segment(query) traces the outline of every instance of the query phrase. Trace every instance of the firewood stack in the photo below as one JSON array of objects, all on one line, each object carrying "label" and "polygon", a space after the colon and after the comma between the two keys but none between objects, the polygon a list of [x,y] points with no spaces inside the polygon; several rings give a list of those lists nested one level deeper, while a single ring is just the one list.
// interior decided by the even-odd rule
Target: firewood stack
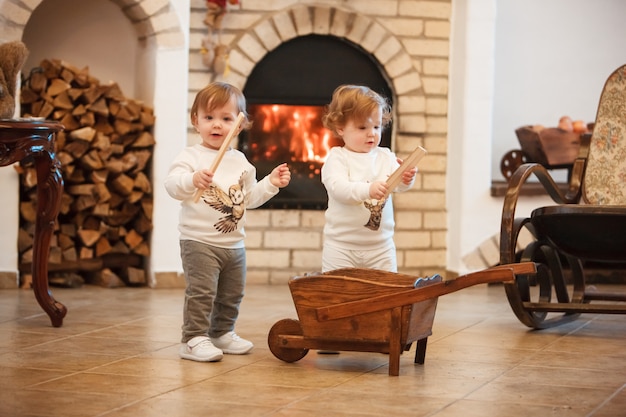
[{"label": "firewood stack", "polygon": [[[38,117],[62,122],[65,129],[56,136],[56,148],[64,182],[64,191],[56,230],[51,243],[49,265],[51,283],[64,285],[63,280],[75,281],[77,273],[88,282],[110,287],[125,285],[145,285],[147,280],[145,269],[150,252],[149,238],[152,227],[152,212],[153,200],[150,170],[152,153],[155,142],[152,134],[155,118],[152,109],[139,102],[125,98],[116,82],[104,85],[88,74],[88,69],[78,69],[60,60],[45,60],[22,81],[21,98],[22,117]],[[36,173],[33,165],[20,164],[20,227],[18,243],[23,286],[29,285],[32,256],[32,245],[36,208]]]}]

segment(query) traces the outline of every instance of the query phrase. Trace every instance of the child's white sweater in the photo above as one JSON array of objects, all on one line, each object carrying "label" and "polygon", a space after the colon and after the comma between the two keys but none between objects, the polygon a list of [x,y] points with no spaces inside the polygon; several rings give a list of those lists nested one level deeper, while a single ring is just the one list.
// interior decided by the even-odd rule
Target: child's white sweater
[{"label": "child's white sweater", "polygon": [[[370,199],[368,190],[372,181],[385,181],[399,166],[396,156],[387,148],[378,147],[368,153],[356,153],[341,147],[334,147],[330,151],[321,172],[322,181],[328,193],[328,208],[325,214],[324,243],[333,246],[350,250],[369,250],[383,247],[393,239],[394,225],[393,205],[390,196],[382,206],[380,201]],[[401,183],[394,191],[406,191],[414,184],[408,185]]]},{"label": "child's white sweater", "polygon": [[165,188],[170,196],[181,201],[181,207],[179,223],[180,239],[197,241],[223,248],[244,248],[244,229],[246,209],[259,207],[279,192],[279,188],[270,183],[268,176],[257,182],[255,168],[240,151],[232,148],[225,153],[214,175],[212,185],[204,192],[198,202],[193,202],[196,189],[193,184],[193,173],[200,169],[209,169],[218,152],[198,144],[186,148],[177,156],[171,165],[165,183]]}]

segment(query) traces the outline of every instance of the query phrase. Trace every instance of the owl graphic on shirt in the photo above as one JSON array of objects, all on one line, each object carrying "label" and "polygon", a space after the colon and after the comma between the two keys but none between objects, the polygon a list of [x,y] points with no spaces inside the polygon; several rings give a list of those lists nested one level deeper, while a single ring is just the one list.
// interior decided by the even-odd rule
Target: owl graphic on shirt
[{"label": "owl graphic on shirt", "polygon": [[231,185],[226,192],[213,183],[209,187],[203,195],[203,201],[215,210],[225,214],[214,226],[217,230],[223,233],[228,233],[237,229],[238,223],[243,217],[245,212],[245,196],[244,183],[243,178],[247,172],[243,172],[239,179],[238,183]]}]

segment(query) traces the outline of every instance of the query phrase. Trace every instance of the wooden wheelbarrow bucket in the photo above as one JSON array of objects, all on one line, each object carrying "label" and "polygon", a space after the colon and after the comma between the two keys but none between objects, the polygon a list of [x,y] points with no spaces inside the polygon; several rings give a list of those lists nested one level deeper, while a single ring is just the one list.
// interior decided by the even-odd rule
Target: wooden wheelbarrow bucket
[{"label": "wooden wheelbarrow bucket", "polygon": [[453,292],[478,284],[514,281],[517,274],[533,274],[537,271],[533,262],[526,262],[495,267],[461,276],[454,280],[444,281],[438,274],[428,278],[418,278],[408,275],[368,269],[349,268],[318,274],[294,277],[288,282],[299,320],[283,319],[273,324],[268,336],[268,345],[275,357],[286,362],[295,362],[303,358],[310,349],[341,351],[377,352],[389,354],[389,376],[399,376],[400,354],[409,350],[413,342],[417,342],[415,363],[424,364],[428,336],[432,335],[432,329],[438,297]]}]

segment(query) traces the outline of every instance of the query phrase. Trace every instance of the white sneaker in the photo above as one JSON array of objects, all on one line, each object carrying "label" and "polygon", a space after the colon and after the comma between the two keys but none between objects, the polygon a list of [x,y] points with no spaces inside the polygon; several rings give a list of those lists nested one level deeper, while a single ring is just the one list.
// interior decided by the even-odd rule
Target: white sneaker
[{"label": "white sneaker", "polygon": [[244,354],[249,352],[253,347],[253,343],[240,337],[233,330],[217,338],[211,338],[211,342],[217,347],[227,354]]},{"label": "white sneaker", "polygon": [[205,336],[196,336],[187,342],[182,344],[179,352],[180,358],[203,362],[209,362],[220,361],[223,357],[223,352],[219,348],[215,347],[209,338]]}]

